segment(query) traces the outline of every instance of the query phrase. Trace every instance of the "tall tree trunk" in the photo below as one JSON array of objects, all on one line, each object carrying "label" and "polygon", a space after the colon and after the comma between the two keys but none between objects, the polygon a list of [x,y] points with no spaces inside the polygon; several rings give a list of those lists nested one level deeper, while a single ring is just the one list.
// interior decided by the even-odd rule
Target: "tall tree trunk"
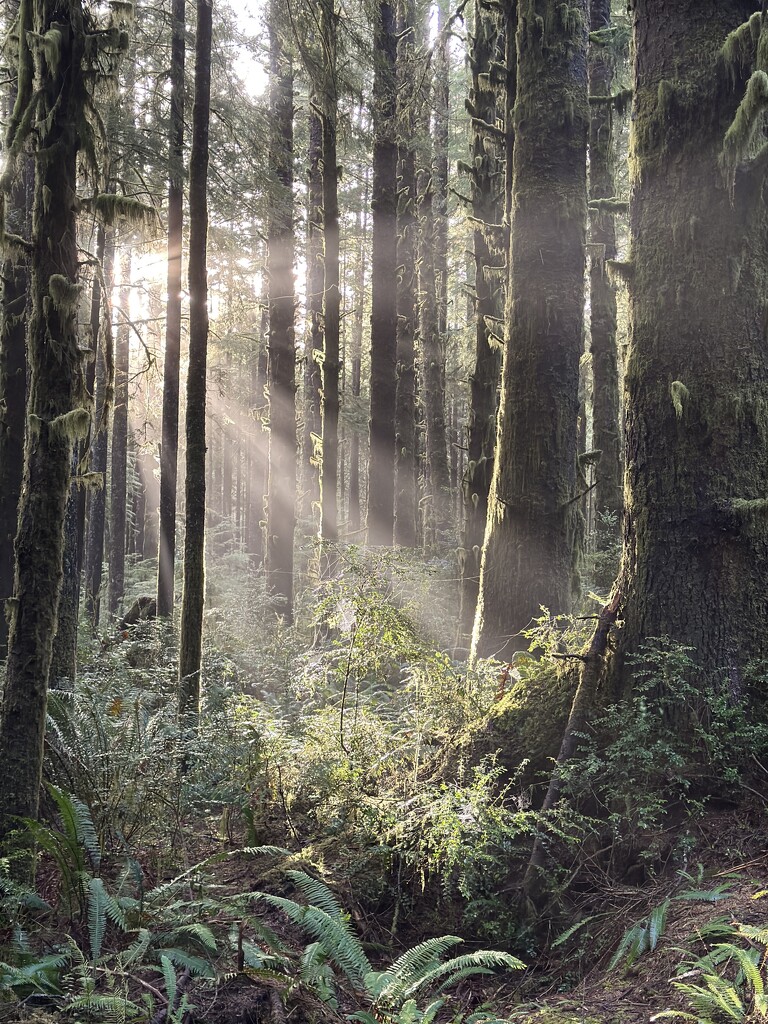
[{"label": "tall tree trunk", "polygon": [[269,326],[267,276],[264,270],[262,280],[260,329],[251,356],[251,414],[249,455],[248,520],[248,550],[253,566],[261,564],[264,557],[264,533],[263,522],[265,511],[264,502],[267,486],[268,464],[268,437],[265,427],[267,404],[264,392],[267,379],[267,338]]},{"label": "tall tree trunk", "polygon": [[268,374],[270,405],[269,467],[267,513],[266,565],[268,586],[275,596],[278,610],[288,623],[292,621],[296,472],[294,297],[293,166],[293,73],[290,55],[283,47],[280,30],[281,17],[278,0],[272,0],[270,10],[271,51],[270,56],[270,106],[273,122],[270,162],[276,177],[276,195],[270,213],[268,233],[269,322],[269,359]]},{"label": "tall tree trunk", "polygon": [[209,153],[212,23],[212,0],[197,0],[197,26],[195,50],[195,80],[189,186],[190,239],[188,268],[190,317],[186,420],[185,541],[179,660],[179,714],[194,721],[199,713],[201,685],[202,639],[205,586],[204,555],[205,548],[206,462],[206,403],[208,319],[207,244],[208,220],[207,189]]},{"label": "tall tree trunk", "polygon": [[[48,38],[58,55],[58,61],[48,61],[42,48],[32,55],[23,32],[20,48],[19,99],[9,131],[8,148],[13,153],[29,102],[35,103],[37,112],[35,138],[38,154],[33,207],[29,320],[27,330],[29,381],[27,408],[28,431],[16,542],[14,595],[10,602],[9,650],[0,726],[0,835],[13,826],[10,815],[37,817],[42,768],[48,679],[62,574],[64,516],[70,487],[72,444],[87,433],[90,416],[85,408],[82,359],[77,337],[78,287],[78,258],[75,214],[79,136],[71,127],[84,119],[82,69],[85,46],[80,0],[37,0],[32,6],[32,32]],[[2,184],[6,191],[13,164],[8,165]]]},{"label": "tall tree trunk", "polygon": [[417,545],[417,514],[418,510],[416,444],[416,334],[418,322],[417,283],[417,207],[414,105],[417,101],[415,78],[417,72],[414,39],[416,17],[414,0],[400,0],[397,31],[398,39],[397,69],[398,127],[397,284],[397,353],[396,432],[395,521],[394,539],[396,544],[411,548]]},{"label": "tall tree trunk", "polygon": [[744,669],[766,657],[768,549],[768,450],[766,308],[768,285],[768,211],[762,198],[766,183],[766,147],[756,128],[762,121],[768,84],[761,60],[768,42],[768,14],[753,13],[750,24],[739,27],[756,7],[746,0],[683,0],[672,18],[662,0],[637,0],[632,11],[636,44],[633,121],[633,197],[631,209],[631,263],[623,268],[630,294],[630,348],[626,377],[627,483],[621,597],[618,668],[627,653],[636,653],[648,638],[665,636],[695,649],[698,685],[727,686],[735,700],[740,696]]},{"label": "tall tree trunk", "polygon": [[111,319],[111,294],[113,279],[115,247],[114,230],[107,233],[102,225],[98,231],[97,254],[102,269],[105,291],[103,295],[101,280],[97,273],[93,285],[91,315],[91,330],[99,342],[96,346],[96,363],[94,409],[94,432],[90,468],[92,472],[101,476],[101,484],[93,492],[89,509],[86,566],[86,611],[95,633],[99,626],[105,537],[107,484],[108,439],[108,420],[114,387],[113,374],[113,343]]},{"label": "tall tree trunk", "polygon": [[[618,356],[616,341],[617,314],[615,292],[607,276],[606,261],[616,257],[616,235],[612,211],[592,209],[590,238],[593,250],[590,269],[591,345],[593,383],[593,429],[592,448],[602,452],[596,472],[594,507],[598,515],[596,526],[598,550],[602,550],[614,543],[620,533],[620,519],[623,506],[619,401]],[[590,136],[590,198],[593,202],[615,197],[614,167],[615,151],[611,108],[610,104],[592,104],[591,109]],[[610,95],[613,81],[613,58],[608,47],[591,44],[589,59],[590,94],[594,97]],[[598,32],[609,27],[611,22],[610,0],[591,0],[591,32]],[[601,584],[610,586],[611,580],[599,580]]]},{"label": "tall tree trunk", "polygon": [[168,618],[173,615],[176,529],[177,475],[179,423],[180,359],[182,294],[182,265],[184,174],[183,160],[184,134],[185,0],[173,0],[170,78],[171,86],[171,103],[169,131],[168,252],[166,321],[163,385],[159,544],[157,599],[157,616]]},{"label": "tall tree trunk", "polygon": [[370,445],[368,487],[368,542],[373,545],[392,545],[394,532],[395,426],[397,352],[396,279],[397,255],[397,208],[396,79],[396,39],[394,6],[387,0],[379,0],[375,45],[373,124],[374,128],[372,197],[372,283],[370,410]]},{"label": "tall tree trunk", "polygon": [[475,363],[470,378],[470,412],[467,430],[467,469],[463,484],[465,510],[462,575],[462,628],[465,633],[471,632],[477,604],[481,554],[488,507],[488,498],[493,471],[496,433],[496,399],[501,361],[499,337],[502,327],[508,234],[502,223],[505,204],[505,139],[497,134],[497,117],[512,131],[506,112],[512,108],[506,101],[506,76],[500,79],[498,54],[505,37],[505,30],[494,7],[478,4],[470,40],[469,62],[472,75],[469,106],[473,119],[470,151],[471,161],[466,170],[469,175],[472,212],[475,277],[473,318],[475,322]]},{"label": "tall tree trunk", "polygon": [[[26,257],[4,259],[2,271],[2,332],[0,336],[0,661],[7,656],[8,624],[3,604],[12,596],[14,579],[14,544],[18,523],[18,509],[23,475],[27,362],[25,339],[27,324],[27,295],[29,288],[29,269]],[[21,237],[29,238],[32,188],[34,172],[31,162],[26,160],[22,172],[7,201],[6,230]]]},{"label": "tall tree trunk", "polygon": [[434,213],[435,201],[435,166],[432,159],[433,143],[429,129],[430,96],[428,92],[422,97],[420,134],[422,139],[422,149],[419,155],[417,180],[419,223],[419,314],[426,451],[425,470],[425,544],[430,545],[444,535],[450,524],[449,469],[448,465],[444,393],[444,351],[440,332],[439,293],[440,286],[437,273],[437,236]]},{"label": "tall tree trunk", "polygon": [[125,567],[127,512],[127,452],[128,446],[130,347],[130,306],[131,250],[129,239],[125,239],[120,261],[121,283],[118,307],[119,317],[116,333],[115,358],[115,397],[112,432],[111,459],[109,583],[108,608],[111,615],[117,614],[125,590]]},{"label": "tall tree trunk", "polygon": [[[351,348],[351,397],[356,404],[359,400],[361,392],[362,346],[365,294],[367,229],[368,181],[366,176],[362,212],[356,215],[356,227],[358,246],[355,286],[355,312]],[[360,486],[360,432],[353,427],[350,448],[349,505],[349,533],[351,537],[360,531],[361,517]]]},{"label": "tall tree trunk", "polygon": [[337,150],[337,26],[339,16],[335,8],[335,0],[321,0],[321,30],[326,58],[322,124],[323,156],[324,291],[323,298],[324,344],[322,367],[322,457],[320,471],[321,535],[324,541],[335,542],[338,538],[339,409],[340,351],[340,260]]},{"label": "tall tree trunk", "polygon": [[322,364],[324,339],[323,316],[324,282],[323,249],[323,195],[324,191],[323,138],[322,97],[314,89],[309,111],[309,162],[308,173],[306,261],[307,268],[306,289],[307,336],[304,375],[304,435],[302,449],[302,496],[303,512],[314,521],[320,496],[318,450],[322,428],[321,419]]},{"label": "tall tree trunk", "polygon": [[482,561],[479,599],[473,638],[473,653],[505,655],[519,646],[519,636],[543,606],[556,613],[571,611],[576,581],[575,553],[580,532],[576,439],[579,363],[583,345],[585,219],[586,215],[586,151],[589,117],[587,90],[587,1],[566,6],[554,0],[519,0],[518,11],[513,200],[505,346],[497,448]]}]

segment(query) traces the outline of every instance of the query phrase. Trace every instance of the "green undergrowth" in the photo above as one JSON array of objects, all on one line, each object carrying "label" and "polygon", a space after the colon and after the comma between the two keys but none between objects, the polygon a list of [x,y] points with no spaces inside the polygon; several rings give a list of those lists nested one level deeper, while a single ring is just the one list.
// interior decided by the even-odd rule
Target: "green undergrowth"
[{"label": "green undergrowth", "polygon": [[[260,985],[265,999],[273,989],[298,1020],[326,1020],[331,990],[341,1019],[425,1022],[592,1019],[590,1006],[514,1005],[554,986],[566,992],[597,967],[615,975],[652,957],[676,906],[674,892],[643,906],[642,887],[654,891],[696,856],[713,810],[763,792],[768,735],[759,703],[763,667],[752,669],[738,701],[724,679],[722,691],[699,690],[695,653],[664,637],[650,641],[630,666],[634,687],[626,695],[600,693],[570,762],[554,767],[599,600],[591,597],[581,617],[551,616],[544,610],[510,665],[481,661],[471,668],[452,657],[450,566],[433,561],[424,573],[406,554],[373,555],[354,549],[318,564],[294,627],[280,621],[261,583],[241,566],[232,585],[213,571],[207,604],[204,695],[199,730],[191,735],[176,719],[176,652],[172,628],[152,621],[105,631],[96,642],[84,636],[76,689],[50,695],[42,825],[27,824],[39,841],[36,886],[19,885],[12,860],[3,867],[6,906],[14,907],[10,926],[0,926],[0,954],[10,995],[27,1006],[54,996],[59,1008],[75,999],[83,1020],[109,1018],[121,998],[149,1013],[144,981],[166,996],[181,984],[177,1008],[201,998],[195,986]],[[382,1008],[361,977],[350,982],[351,961],[309,947],[320,940],[300,908],[301,885],[287,868],[331,892],[347,937],[376,969],[437,936],[461,935],[469,953],[493,948],[535,967],[503,986],[488,1009],[482,973],[454,1008],[405,994],[400,1006]],[[521,895],[521,883],[536,839],[544,853],[544,905],[534,918]],[[602,901],[618,887],[635,909],[622,934],[611,931]],[[546,814],[539,807],[554,771],[561,797]],[[439,962],[449,962],[450,944],[433,950]],[[295,928],[311,927],[300,947]],[[131,585],[138,597],[145,581],[138,575]],[[248,956],[274,958],[255,967]],[[752,1011],[760,994],[752,978]]]}]

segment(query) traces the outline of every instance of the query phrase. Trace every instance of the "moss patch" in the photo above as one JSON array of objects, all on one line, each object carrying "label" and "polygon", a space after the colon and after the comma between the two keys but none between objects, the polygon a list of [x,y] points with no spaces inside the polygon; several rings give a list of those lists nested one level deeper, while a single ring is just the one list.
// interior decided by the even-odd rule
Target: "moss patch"
[{"label": "moss patch", "polygon": [[472,736],[470,742],[472,760],[499,751],[499,762],[512,772],[524,761],[528,762],[522,781],[530,785],[549,773],[552,759],[557,756],[567,722],[576,685],[576,674],[545,663],[534,663],[532,667],[524,667],[521,678],[515,681],[493,708],[482,728]]}]

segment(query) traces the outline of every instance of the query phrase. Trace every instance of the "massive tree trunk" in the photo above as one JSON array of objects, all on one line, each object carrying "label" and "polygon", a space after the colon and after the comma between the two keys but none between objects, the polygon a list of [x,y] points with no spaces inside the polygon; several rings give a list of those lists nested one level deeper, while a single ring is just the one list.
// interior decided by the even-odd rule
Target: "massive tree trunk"
[{"label": "massive tree trunk", "polygon": [[171,85],[169,133],[168,249],[165,349],[164,353],[160,495],[159,553],[157,595],[157,615],[163,617],[172,617],[174,605],[174,578],[176,534],[177,471],[178,455],[182,284],[182,265],[184,174],[183,157],[184,137],[185,0],[173,0],[170,77]]},{"label": "massive tree trunk", "polygon": [[293,152],[293,72],[290,54],[285,50],[281,35],[282,18],[277,0],[272,0],[270,11],[270,105],[273,122],[270,161],[275,177],[275,197],[271,206],[268,229],[269,345],[268,381],[270,405],[269,471],[267,509],[266,565],[268,586],[275,596],[277,608],[287,622],[292,622],[296,475],[296,448],[294,311]]},{"label": "massive tree trunk", "polygon": [[324,541],[335,542],[338,538],[338,510],[340,338],[340,258],[337,150],[337,25],[339,16],[336,11],[334,0],[321,0],[321,30],[326,58],[322,119],[323,165],[322,183],[323,191],[324,286],[323,301],[324,344],[322,366],[322,457],[320,469],[321,534]]},{"label": "massive tree trunk", "polygon": [[586,211],[586,150],[589,116],[587,90],[587,0],[567,6],[553,0],[520,0],[518,10],[513,199],[505,346],[498,441],[482,561],[480,591],[473,638],[473,653],[505,655],[520,645],[519,635],[539,613],[542,605],[557,613],[571,610],[576,575],[574,562],[579,530],[576,430],[584,300],[584,254]]},{"label": "massive tree trunk", "polygon": [[414,37],[416,17],[414,0],[400,0],[398,24],[397,80],[398,84],[398,140],[397,275],[397,352],[395,516],[394,539],[396,544],[411,548],[416,547],[418,502],[417,488],[416,427],[416,335],[418,323],[417,282],[417,203],[414,105],[417,101],[416,78],[417,73]]},{"label": "massive tree trunk", "polygon": [[494,7],[478,3],[470,43],[469,59],[472,77],[468,106],[473,117],[470,153],[472,162],[466,168],[471,184],[475,278],[473,316],[475,320],[475,363],[470,378],[471,405],[467,434],[467,468],[463,484],[465,511],[462,574],[462,629],[471,633],[477,603],[481,555],[492,475],[496,430],[496,401],[501,359],[499,336],[502,330],[508,233],[502,225],[505,203],[505,154],[503,134],[499,134],[497,118],[511,131],[512,127],[506,119],[506,75],[499,80],[499,55],[503,56],[504,31]]},{"label": "massive tree trunk", "polygon": [[768,76],[759,68],[768,38],[768,15],[755,13],[750,24],[738,29],[756,6],[746,0],[684,0],[672,19],[663,0],[636,0],[633,17],[636,46],[632,149],[631,262],[623,270],[630,292],[630,349],[626,378],[626,502],[618,663],[649,638],[665,636],[694,648],[700,684],[726,684],[737,698],[746,665],[766,658],[768,551],[768,450],[766,304],[768,289],[768,211],[763,201],[768,153],[759,126],[768,101]]},{"label": "massive tree trunk", "polygon": [[[597,469],[594,504],[598,516],[596,524],[598,549],[602,550],[614,542],[620,531],[620,520],[623,504],[619,415],[618,360],[616,338],[617,315],[615,293],[607,275],[606,262],[616,257],[616,234],[612,210],[599,209],[599,201],[615,197],[614,169],[615,151],[611,104],[599,103],[591,105],[590,140],[590,198],[597,208],[592,208],[590,239],[592,246],[590,273],[591,341],[593,387],[593,432],[592,447],[602,453]],[[613,58],[608,47],[591,44],[589,59],[590,96],[610,96],[613,80]],[[593,33],[609,28],[611,19],[610,0],[591,0],[591,29]]]},{"label": "massive tree trunk", "polygon": [[387,0],[381,0],[376,31],[373,116],[374,132],[372,198],[372,283],[370,409],[370,447],[368,489],[368,542],[373,545],[392,545],[394,532],[395,426],[397,350],[396,278],[397,256],[397,204],[396,83],[395,79],[396,51],[395,15],[393,5]]},{"label": "massive tree trunk", "polygon": [[[82,123],[84,98],[82,71],[85,43],[80,0],[37,0],[32,6],[32,29],[39,39],[47,34],[52,48],[29,53],[26,35],[21,44],[18,117],[12,118],[8,149],[13,153],[28,110],[36,112],[36,169],[32,229],[30,308],[27,336],[29,366],[28,427],[18,525],[14,593],[10,603],[9,653],[0,727],[0,834],[12,826],[10,815],[37,817],[42,769],[48,678],[62,575],[64,517],[71,479],[72,442],[86,436],[90,415],[82,405],[84,398],[82,356],[77,339],[77,314],[79,297],[76,216],[77,155],[81,140],[73,127]],[[59,59],[50,59],[52,49]]]},{"label": "massive tree trunk", "polygon": [[207,250],[208,215],[207,192],[211,78],[212,0],[198,0],[195,54],[195,81],[189,185],[190,243],[188,265],[190,317],[186,420],[186,449],[184,578],[182,600],[179,660],[179,714],[194,720],[199,712],[201,684],[202,640],[205,582],[206,433],[205,428],[206,414],[207,351],[209,323],[208,310]]}]

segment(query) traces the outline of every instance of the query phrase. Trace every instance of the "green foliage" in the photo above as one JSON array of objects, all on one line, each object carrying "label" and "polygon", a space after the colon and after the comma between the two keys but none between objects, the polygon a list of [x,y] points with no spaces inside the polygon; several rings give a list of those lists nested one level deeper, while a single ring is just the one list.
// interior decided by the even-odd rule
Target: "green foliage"
[{"label": "green foliage", "polygon": [[752,752],[764,750],[768,736],[764,724],[753,717],[746,702],[733,702],[726,688],[716,693],[696,687],[697,669],[692,650],[663,637],[649,640],[629,662],[633,689],[624,700],[608,706],[594,721],[591,733],[582,737],[578,755],[560,769],[569,792],[579,801],[594,801],[605,814],[617,841],[629,843],[660,826],[670,805],[678,804],[690,815],[700,815],[706,795],[738,782]]},{"label": "green foliage", "polygon": [[692,1020],[702,1024],[720,1024],[725,1021],[755,1021],[768,1019],[768,1001],[765,972],[768,929],[739,924],[734,937],[748,940],[749,945],[745,947],[734,941],[716,943],[704,956],[683,960],[672,983],[689,1005],[691,1011],[667,1010],[654,1016],[651,1020],[674,1019]]},{"label": "green foliage", "polygon": [[627,970],[635,961],[646,952],[652,952],[657,948],[659,940],[665,930],[670,903],[670,899],[665,901],[653,909],[647,919],[630,927],[623,936],[615,953],[610,962],[610,970],[621,964]]},{"label": "green foliage", "polygon": [[425,1024],[433,1019],[446,1002],[441,997],[421,1009],[416,999],[432,988],[442,991],[463,979],[500,969],[515,970],[523,968],[523,964],[508,953],[490,950],[483,950],[444,959],[447,952],[462,942],[459,937],[450,935],[429,939],[406,951],[383,971],[373,969],[360,941],[330,889],[320,880],[297,870],[288,873],[308,903],[304,904],[268,893],[256,893],[256,897],[280,910],[312,936],[313,941],[302,956],[301,978],[305,984],[315,984],[316,995],[337,1006],[337,1000],[327,972],[317,971],[320,965],[332,963],[344,979],[352,985],[358,997],[368,1002],[370,1009],[350,1014],[346,1019],[381,1024]]}]

